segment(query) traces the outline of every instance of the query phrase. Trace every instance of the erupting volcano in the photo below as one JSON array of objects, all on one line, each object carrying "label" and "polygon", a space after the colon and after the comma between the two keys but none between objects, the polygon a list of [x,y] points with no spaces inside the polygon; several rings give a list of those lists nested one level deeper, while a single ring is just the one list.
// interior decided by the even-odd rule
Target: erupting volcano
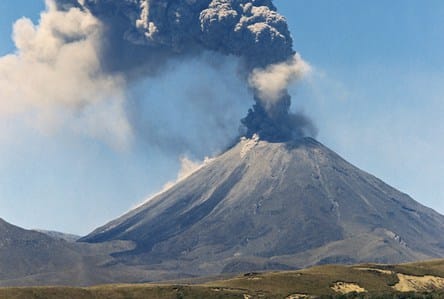
[{"label": "erupting volcano", "polygon": [[[65,284],[84,285],[102,283],[153,281],[247,271],[296,269],[318,264],[375,262],[394,263],[442,257],[444,253],[444,216],[422,205],[373,176],[357,168],[314,139],[317,129],[306,116],[292,112],[289,86],[311,69],[294,49],[287,23],[270,0],[49,0],[38,27],[25,18],[16,23],[14,36],[18,52],[0,60],[0,88],[7,98],[48,112],[73,111],[74,119],[87,119],[86,132],[95,137],[97,127],[103,126],[106,137],[114,134],[123,140],[133,129],[127,113],[132,103],[125,96],[135,83],[161,76],[169,65],[211,53],[235,59],[238,64],[238,75],[249,95],[252,106],[239,122],[241,130],[232,146],[191,174],[135,209],[101,227],[74,243],[12,226],[0,220],[0,259],[8,268],[0,273],[0,285],[35,284]],[[141,95],[140,101],[166,101]],[[214,115],[226,112],[219,108]],[[204,123],[198,130],[207,130]]]}]

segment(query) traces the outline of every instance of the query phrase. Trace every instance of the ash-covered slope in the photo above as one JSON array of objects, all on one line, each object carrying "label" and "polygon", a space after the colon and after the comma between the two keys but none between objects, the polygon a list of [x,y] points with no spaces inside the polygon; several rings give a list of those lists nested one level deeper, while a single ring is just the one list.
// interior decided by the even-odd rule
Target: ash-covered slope
[{"label": "ash-covered slope", "polygon": [[265,269],[281,269],[302,267],[322,263],[381,262],[393,263],[444,256],[444,217],[347,162],[332,151],[311,138],[285,143],[272,143],[256,140],[244,140],[175,186],[136,209],[96,230],[81,240],[95,243],[113,240],[132,240],[138,245],[132,250],[114,256],[125,264],[148,264],[154,269],[177,271],[198,275]]}]

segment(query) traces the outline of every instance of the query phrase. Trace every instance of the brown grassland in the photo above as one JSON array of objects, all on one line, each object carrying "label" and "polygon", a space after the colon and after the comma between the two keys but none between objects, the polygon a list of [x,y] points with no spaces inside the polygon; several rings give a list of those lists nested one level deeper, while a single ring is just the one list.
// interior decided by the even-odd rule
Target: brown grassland
[{"label": "brown grassland", "polygon": [[203,283],[179,282],[164,284],[106,285],[84,288],[64,287],[60,286],[50,287],[34,287],[0,288],[0,298],[27,299],[33,298],[58,299],[85,298],[97,299],[101,298],[118,299],[142,298],[159,299],[200,298],[239,298],[243,299],[264,298],[286,298],[290,299],[305,298],[444,298],[444,259],[424,262],[395,265],[380,265],[370,264],[349,266],[331,265],[321,266],[295,271],[256,273],[248,273],[228,278]]}]

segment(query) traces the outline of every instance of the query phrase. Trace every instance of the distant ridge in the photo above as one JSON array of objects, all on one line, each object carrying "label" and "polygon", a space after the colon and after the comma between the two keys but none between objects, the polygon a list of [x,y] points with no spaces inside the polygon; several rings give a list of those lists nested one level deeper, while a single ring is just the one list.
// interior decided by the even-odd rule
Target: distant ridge
[{"label": "distant ridge", "polygon": [[114,282],[134,282],[144,275],[139,270],[113,264],[110,253],[131,248],[131,244],[127,242],[114,242],[98,244],[90,244],[69,242],[58,236],[52,236],[33,230],[26,230],[8,223],[0,218],[0,286],[26,286],[49,285],[69,285],[82,286]]},{"label": "distant ridge", "polygon": [[26,230],[10,224],[0,218],[0,280],[9,280],[20,279],[27,276],[42,273],[58,271],[63,269],[66,270],[82,263],[82,255],[75,250],[75,246],[71,246],[65,241],[52,238],[42,233],[30,230]]},{"label": "distant ridge", "polygon": [[49,236],[53,238],[64,240],[70,242],[74,242],[81,238],[81,236],[76,235],[72,234],[55,231],[48,230],[34,229],[34,231],[42,233]]}]

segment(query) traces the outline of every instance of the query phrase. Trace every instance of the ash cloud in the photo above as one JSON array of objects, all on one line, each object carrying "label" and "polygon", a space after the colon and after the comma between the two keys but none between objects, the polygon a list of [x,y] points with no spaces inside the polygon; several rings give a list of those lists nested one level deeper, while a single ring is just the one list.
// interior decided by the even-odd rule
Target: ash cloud
[{"label": "ash cloud", "polygon": [[15,53],[0,57],[0,117],[12,117],[18,114],[23,115],[31,125],[46,133],[68,126],[74,131],[96,138],[103,138],[118,147],[124,147],[131,135],[131,128],[125,116],[123,105],[124,99],[124,80],[122,76],[102,72],[100,58],[97,54],[100,47],[103,29],[101,22],[89,13],[78,7],[70,6],[69,10],[60,11],[53,1],[47,1],[47,10],[41,14],[39,25],[34,25],[30,19],[23,18],[15,22],[13,30],[13,39],[17,49]]},{"label": "ash cloud", "polygon": [[[277,12],[271,0],[47,0],[47,11],[42,13],[39,25],[35,25],[28,19],[19,20],[15,25],[14,36],[17,52],[0,58],[0,85],[1,95],[0,112],[23,111],[33,110],[38,123],[47,126],[62,126],[70,119],[69,123],[74,129],[95,137],[115,139],[120,147],[132,138],[137,121],[132,120],[131,103],[127,98],[128,89],[150,78],[158,78],[173,68],[172,64],[188,61],[209,52],[236,58],[239,62],[237,74],[253,95],[254,105],[241,121],[243,127],[242,134],[248,137],[258,134],[263,140],[282,141],[316,133],[311,120],[300,114],[290,112],[291,99],[286,87],[310,69],[293,49],[293,43],[285,18]],[[173,136],[150,136],[158,145],[182,142],[182,147],[187,148],[189,142]],[[228,119],[216,116],[225,111],[208,111],[215,119],[224,121]],[[139,101],[155,102],[155,99],[143,99]],[[207,129],[203,123],[202,131]]]},{"label": "ash cloud", "polygon": [[[146,76],[157,76],[172,59],[184,59],[209,51],[239,57],[241,61],[241,76],[249,86],[254,95],[255,104],[248,114],[241,122],[245,128],[244,132],[248,138],[257,133],[263,139],[274,141],[283,141],[307,135],[314,135],[316,130],[310,120],[302,115],[290,113],[291,99],[287,91],[287,86],[308,71],[309,67],[293,49],[293,42],[285,18],[277,12],[271,0],[126,0],[122,1],[110,0],[82,0],[81,6],[102,21],[106,29],[104,46],[102,50],[103,66],[108,72],[123,74],[129,81]],[[58,1],[60,8],[66,9],[70,0]],[[80,2],[73,2],[73,6],[78,6]]]}]

